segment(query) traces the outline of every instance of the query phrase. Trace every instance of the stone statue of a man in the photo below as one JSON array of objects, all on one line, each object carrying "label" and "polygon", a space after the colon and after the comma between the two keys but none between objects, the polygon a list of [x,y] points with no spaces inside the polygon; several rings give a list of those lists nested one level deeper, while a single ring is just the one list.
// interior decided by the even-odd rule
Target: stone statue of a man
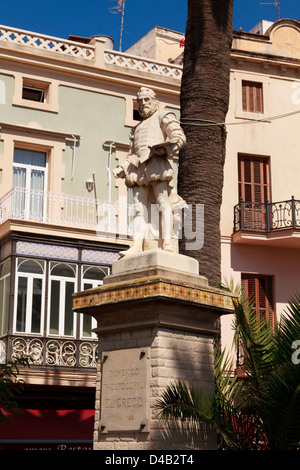
[{"label": "stone statue of a man", "polygon": [[153,247],[150,241],[151,222],[149,218],[151,214],[151,204],[157,204],[160,214],[160,227],[157,247],[167,251],[177,251],[173,240],[174,206],[183,208],[184,202],[177,194],[172,183],[174,175],[172,163],[172,159],[186,143],[185,136],[173,112],[167,111],[158,111],[159,104],[153,90],[143,87],[137,93],[137,99],[140,115],[142,119],[132,131],[130,137],[131,144],[129,153],[125,161],[113,171],[116,178],[124,178],[127,187],[133,188],[133,197],[135,210],[134,227],[134,244],[129,250],[119,253],[123,256],[138,253]]}]

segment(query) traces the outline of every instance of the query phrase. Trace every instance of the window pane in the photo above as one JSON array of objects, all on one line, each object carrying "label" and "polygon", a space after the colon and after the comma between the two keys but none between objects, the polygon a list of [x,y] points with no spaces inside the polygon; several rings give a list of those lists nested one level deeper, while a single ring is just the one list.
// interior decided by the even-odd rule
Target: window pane
[{"label": "window pane", "polygon": [[107,271],[106,271],[103,269],[96,267],[90,267],[86,269],[84,273],[84,279],[95,280],[97,280],[102,281],[105,276],[107,275]]},{"label": "window pane", "polygon": [[6,333],[4,333],[3,325],[4,321],[4,287],[5,279],[1,279],[3,280],[0,280],[0,334],[1,336]]},{"label": "window pane", "polygon": [[75,277],[75,273],[71,266],[63,263],[59,263],[61,264],[54,265],[51,271],[51,275],[67,277]]},{"label": "window pane", "polygon": [[65,335],[72,336],[74,333],[73,329],[74,319],[74,313],[72,309],[73,304],[73,300],[72,295],[74,292],[74,283],[72,282],[66,282],[65,297],[65,314],[64,333]]},{"label": "window pane", "polygon": [[25,99],[38,102],[44,102],[45,98],[45,90],[41,88],[42,89],[32,87],[28,87],[24,86],[22,90],[22,98]]},{"label": "window pane", "polygon": [[45,172],[40,170],[35,170],[35,169],[31,171],[31,189],[36,190],[31,192],[30,197],[30,215],[36,220],[41,220],[43,216],[44,196],[44,180]]},{"label": "window pane", "polygon": [[18,270],[18,272],[23,272],[39,274],[43,274],[43,267],[39,262],[32,260],[20,260]]},{"label": "window pane", "polygon": [[[92,333],[91,331],[92,327],[92,318],[91,316],[86,314],[82,314],[82,336],[87,337],[91,337]],[[84,290],[91,289],[93,286],[93,284],[88,283],[84,283]]]},{"label": "window pane", "polygon": [[35,166],[46,167],[46,154],[42,152],[38,152],[29,150],[19,149],[15,149],[14,152],[14,163],[18,163],[22,164]]},{"label": "window pane", "polygon": [[26,168],[21,168],[14,166],[13,171],[13,187],[22,187],[22,188],[26,187]]},{"label": "window pane", "polygon": [[42,303],[42,279],[33,279],[33,285],[32,306],[32,317],[31,332],[34,333],[40,333],[41,325],[41,317],[42,311],[41,313]]},{"label": "window pane", "polygon": [[13,209],[15,216],[22,218],[24,217],[25,203],[25,189],[20,189],[26,187],[26,168],[21,168],[13,167],[13,180],[12,184],[13,188],[18,188],[14,191],[12,203]]},{"label": "window pane", "polygon": [[10,281],[10,277],[6,277],[6,278],[0,280],[0,336],[6,335],[8,332],[8,327],[9,305],[9,295]]},{"label": "window pane", "polygon": [[26,313],[27,293],[27,289],[28,279],[25,277],[19,277],[18,282],[17,308],[17,323],[16,330],[19,332],[25,332],[26,326]]},{"label": "window pane", "polygon": [[58,334],[59,332],[59,312],[60,290],[60,281],[52,280],[51,283],[51,289],[50,310],[50,334]]},{"label": "window pane", "polygon": [[92,318],[90,315],[84,314],[83,313],[82,326],[82,336],[85,337],[91,337],[92,333]]},{"label": "window pane", "polygon": [[10,260],[7,261],[0,265],[0,277],[4,277],[6,275],[10,274],[11,266]]},{"label": "window pane", "polygon": [[8,329],[9,308],[9,304],[10,296],[9,297],[10,290],[10,276],[4,279],[4,283],[3,300],[3,318],[2,320],[3,334],[6,334]]}]

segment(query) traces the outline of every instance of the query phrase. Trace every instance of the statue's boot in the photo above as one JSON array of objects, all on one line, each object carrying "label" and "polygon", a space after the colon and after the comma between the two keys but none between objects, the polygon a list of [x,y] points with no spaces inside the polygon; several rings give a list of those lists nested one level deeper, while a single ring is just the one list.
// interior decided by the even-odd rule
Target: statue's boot
[{"label": "statue's boot", "polygon": [[172,240],[164,240],[163,245],[163,250],[169,252],[174,252],[176,251],[173,244]]},{"label": "statue's boot", "polygon": [[143,215],[139,215],[135,217],[134,222],[134,241],[132,246],[127,250],[125,250],[118,253],[122,257],[140,253],[143,251],[143,244],[145,236],[147,226],[145,221]]},{"label": "statue's boot", "polygon": [[171,234],[173,230],[172,225],[173,227],[173,216],[171,208],[169,205],[165,205],[167,206],[164,206],[161,212],[162,217],[161,221],[162,231],[162,247],[164,251],[173,252],[175,252],[174,246],[172,240]]}]

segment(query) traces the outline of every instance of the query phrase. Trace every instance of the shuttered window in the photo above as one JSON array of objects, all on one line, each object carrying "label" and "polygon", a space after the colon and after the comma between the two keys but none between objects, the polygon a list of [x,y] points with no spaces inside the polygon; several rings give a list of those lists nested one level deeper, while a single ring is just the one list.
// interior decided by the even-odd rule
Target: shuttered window
[{"label": "shuttered window", "polygon": [[264,203],[271,200],[269,180],[269,159],[263,157],[259,158],[247,156],[239,156],[238,166],[239,194],[239,200],[242,199],[247,202]]},{"label": "shuttered window", "polygon": [[242,273],[242,284],[245,290],[245,295],[248,299],[249,296],[254,302],[254,310],[258,318],[266,318],[270,322],[273,327],[274,323],[274,319],[273,296],[273,277],[266,275],[252,274]]},{"label": "shuttered window", "polygon": [[242,81],[242,103],[243,111],[247,112],[258,113],[263,113],[263,92],[262,83],[253,82],[249,81]]}]

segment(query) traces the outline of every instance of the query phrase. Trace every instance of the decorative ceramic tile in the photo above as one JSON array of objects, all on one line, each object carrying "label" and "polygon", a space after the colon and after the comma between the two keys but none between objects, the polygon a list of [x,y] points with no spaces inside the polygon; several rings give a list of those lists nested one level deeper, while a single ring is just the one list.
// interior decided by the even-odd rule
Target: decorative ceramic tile
[{"label": "decorative ceramic tile", "polygon": [[25,242],[19,241],[16,248],[17,254],[37,256],[44,257],[77,261],[78,259],[78,251],[76,248],[46,244],[39,243]]},{"label": "decorative ceramic tile", "polygon": [[157,281],[157,282],[141,284],[134,286],[111,289],[109,287],[101,288],[95,293],[75,296],[73,307],[77,309],[83,308],[89,306],[93,306],[102,305],[135,299],[141,299],[151,297],[162,296],[175,299],[194,302],[231,310],[233,309],[232,297],[226,294],[213,293],[199,288],[181,286],[167,282]]},{"label": "decorative ceramic tile", "polygon": [[112,264],[112,262],[119,258],[119,254],[117,253],[107,251],[95,250],[83,250],[82,253],[82,261],[85,262],[95,262],[105,264]]}]

